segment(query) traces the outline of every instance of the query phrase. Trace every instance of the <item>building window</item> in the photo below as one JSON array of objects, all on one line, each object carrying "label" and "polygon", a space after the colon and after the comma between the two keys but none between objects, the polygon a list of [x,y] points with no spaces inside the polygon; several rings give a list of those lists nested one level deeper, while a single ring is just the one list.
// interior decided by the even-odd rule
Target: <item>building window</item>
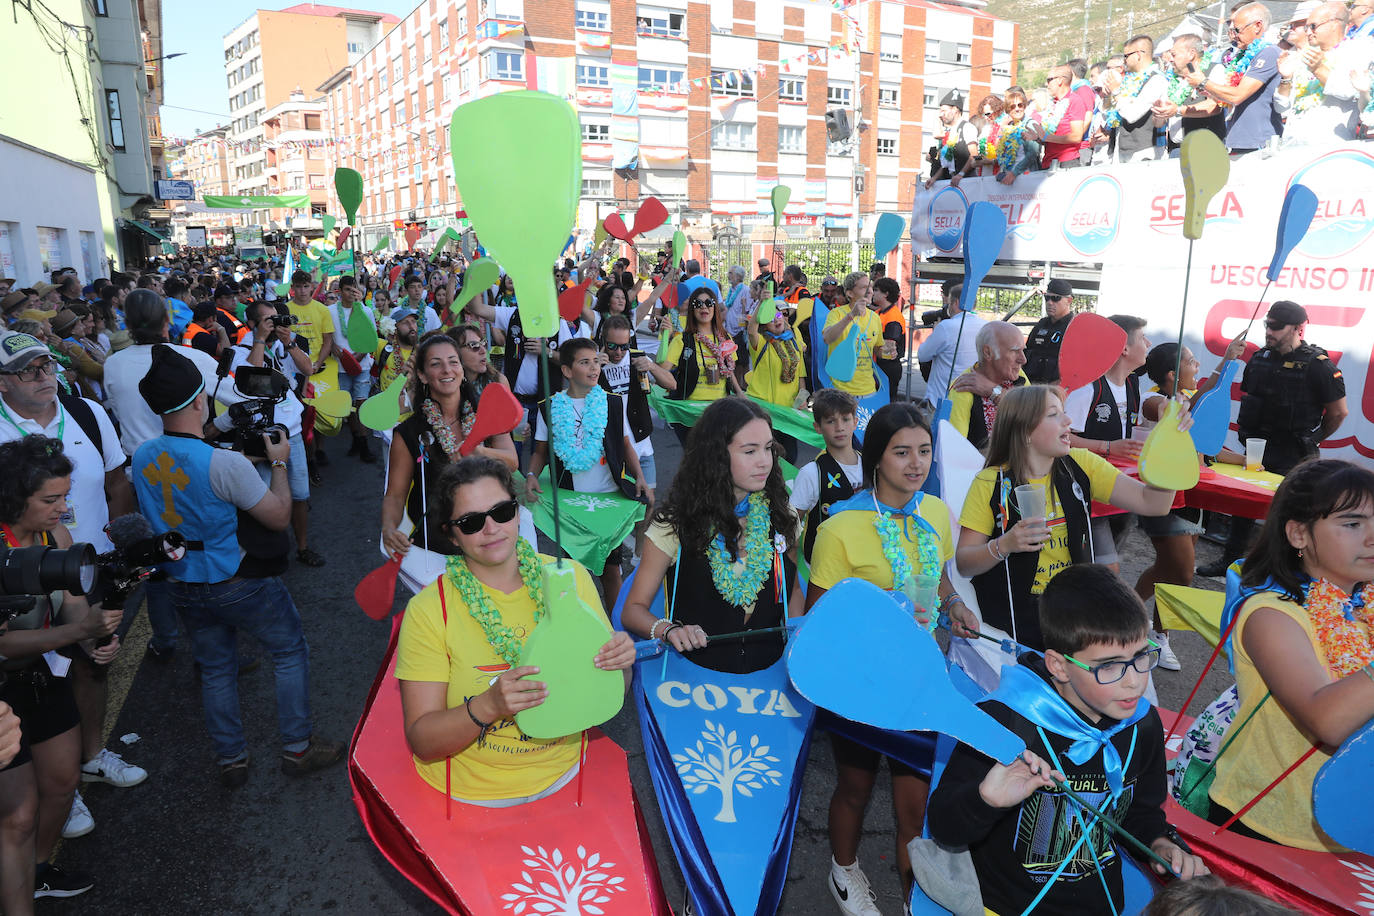
[{"label": "building window", "polygon": [[466,37],[468,33],[468,20],[466,4],[462,4],[458,12],[457,20],[458,26],[458,32],[460,37]]},{"label": "building window", "polygon": [[606,123],[587,122],[585,121],[581,123],[582,138],[584,142],[593,143],[604,143],[610,141],[610,125]]},{"label": "building window", "polygon": [[945,90],[941,87],[931,85],[927,83],[924,88],[923,101],[923,105],[928,108],[935,107],[940,96],[944,94]]},{"label": "building window", "polygon": [[898,90],[896,87],[888,87],[880,86],[878,90],[878,105],[882,107],[895,108],[899,107]]},{"label": "building window", "polygon": [[994,49],[992,53],[992,57],[991,74],[998,76],[1010,77],[1011,73],[1011,52],[1008,50]]},{"label": "building window", "polygon": [[125,149],[125,140],[119,96],[118,90],[105,90],[111,142],[116,149],[121,150]]},{"label": "building window", "polygon": [[449,24],[447,18],[438,23],[438,37],[440,49],[446,49],[449,45]]},{"label": "building window", "polygon": [[404,99],[397,99],[394,104],[394,114],[395,120],[398,125],[404,123],[407,119],[406,107]]},{"label": "building window", "polygon": [[805,77],[780,77],[778,97],[780,101],[805,102]]},{"label": "building window", "polygon": [[829,85],[827,88],[827,103],[832,106],[851,107],[852,89],[848,86],[843,86]]},{"label": "building window", "polygon": [[386,91],[389,87],[389,77],[388,72],[384,67],[378,71],[377,78],[379,91]]},{"label": "building window", "polygon": [[488,53],[481,58],[485,70],[484,79],[519,81],[523,81],[523,54],[516,52],[495,50]]},{"label": "building window", "polygon": [[881,34],[879,46],[879,59],[887,61],[901,61],[903,36],[899,35]]},{"label": "building window", "polygon": [[638,68],[639,88],[643,90],[652,88],[663,89],[671,89],[675,91],[685,91],[678,85],[685,80],[685,69],[662,66],[641,66]]},{"label": "building window", "polygon": [[876,142],[876,151],[878,155],[897,155],[896,144],[896,138],[892,137],[885,137],[879,136]]},{"label": "building window", "polygon": [[93,4],[94,14],[100,17],[104,17],[108,16],[107,0],[93,0]]},{"label": "building window", "polygon": [[361,42],[355,42],[351,41],[347,43],[347,50],[349,54],[360,54],[363,52],[364,48]]},{"label": "building window", "polygon": [[607,66],[591,64],[577,64],[576,70],[577,84],[581,86],[597,86],[604,87],[609,86],[609,72]]},{"label": "building window", "polygon": [[967,44],[957,44],[955,52],[955,62],[966,64],[971,61],[971,46]]},{"label": "building window", "polygon": [[673,37],[678,38],[682,37],[685,20],[685,13],[677,12],[641,10],[636,15],[636,33],[641,36]]},{"label": "building window", "polygon": [[928,60],[936,60],[940,59],[940,41],[937,39],[926,38],[925,57]]},{"label": "building window", "polygon": [[392,72],[393,80],[399,84],[403,79],[403,68],[402,57],[398,55],[392,62]]},{"label": "building window", "polygon": [[612,187],[612,178],[582,178],[581,195],[585,198],[611,198],[613,194]]},{"label": "building window", "polygon": [[609,14],[606,10],[588,9],[579,5],[575,11],[575,27],[582,30],[599,31],[609,31]]},{"label": "building window", "polygon": [[805,153],[805,128],[801,126],[780,125],[778,129],[778,152],[783,153]]},{"label": "building window", "polygon": [[753,76],[745,71],[729,70],[712,70],[710,78],[710,90],[712,94],[753,98],[754,94],[754,87]]},{"label": "building window", "polygon": [[755,149],[755,125],[747,123],[721,122],[712,126],[712,148],[727,150],[743,150],[747,151]]}]

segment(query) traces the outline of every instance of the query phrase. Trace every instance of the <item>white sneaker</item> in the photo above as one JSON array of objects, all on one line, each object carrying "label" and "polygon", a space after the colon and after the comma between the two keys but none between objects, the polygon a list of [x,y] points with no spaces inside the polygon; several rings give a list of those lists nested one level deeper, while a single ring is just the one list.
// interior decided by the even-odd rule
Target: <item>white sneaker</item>
[{"label": "white sneaker", "polygon": [[145,769],[126,763],[119,754],[103,748],[93,759],[81,766],[81,777],[83,782],[103,782],[119,787],[129,787],[137,785],[146,780],[148,775]]},{"label": "white sneaker", "polygon": [[830,890],[840,909],[847,916],[881,916],[881,912],[876,905],[876,896],[872,889],[866,876],[857,862],[847,867],[838,866],[832,858],[832,867],[829,879]]},{"label": "white sneaker", "polygon": [[95,826],[92,814],[81,798],[80,792],[74,793],[72,805],[61,835],[66,839],[77,838],[91,833]]},{"label": "white sneaker", "polygon": [[1176,655],[1173,651],[1167,633],[1151,633],[1151,638],[1160,646],[1160,655],[1159,668],[1170,671],[1181,671],[1181,665]]}]

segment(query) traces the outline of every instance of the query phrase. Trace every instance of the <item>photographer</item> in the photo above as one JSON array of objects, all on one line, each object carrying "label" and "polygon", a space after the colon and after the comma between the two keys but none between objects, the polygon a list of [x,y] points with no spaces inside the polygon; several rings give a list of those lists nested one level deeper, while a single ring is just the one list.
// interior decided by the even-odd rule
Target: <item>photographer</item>
[{"label": "photographer", "polygon": [[[310,358],[295,340],[290,325],[286,324],[274,305],[264,302],[256,302],[249,305],[245,314],[251,330],[234,349],[233,370],[245,366],[273,368],[288,379],[297,374],[305,375],[311,369]],[[321,555],[309,547],[309,511],[310,485],[303,433],[304,406],[289,388],[275,408],[274,419],[286,428],[290,444],[287,472],[292,502],[291,525],[297,541],[296,561],[311,567],[322,567],[326,561]]]},{"label": "photographer", "polygon": [[[34,597],[32,606],[11,620],[0,642],[6,679],[0,697],[18,716],[22,724],[21,750],[0,773],[0,904],[6,914],[32,913],[34,897],[79,895],[94,886],[88,876],[65,872],[48,862],[70,810],[81,771],[80,718],[68,673],[67,659],[56,652],[77,642],[99,664],[111,662],[119,647],[117,638],[98,649],[94,641],[115,633],[123,612],[91,608],[84,598],[60,591]],[[60,441],[36,434],[0,445],[0,465],[8,470],[0,479],[0,521],[6,548],[42,546],[70,548],[73,540],[61,520],[68,509],[66,498],[71,485],[72,461],[64,455]]]},{"label": "photographer", "polygon": [[194,655],[202,670],[202,695],[207,727],[216,751],[221,785],[232,788],[247,783],[249,758],[240,717],[237,687],[237,631],[247,632],[263,643],[274,657],[278,720],[283,747],[281,768],[287,775],[302,775],[336,763],[343,758],[344,745],[312,737],[308,693],[308,653],[299,613],[279,576],[269,571],[265,551],[240,546],[240,524],[260,523],[264,538],[286,529],[292,513],[286,466],[291,447],[285,436],[264,433],[264,450],[271,466],[271,486],[265,485],[249,459],[237,452],[213,447],[202,439],[207,403],[205,380],[181,348],[155,346],[149,371],[138,387],[151,409],[161,417],[164,434],[139,446],[133,460],[135,487],[141,509],[158,533],[176,528],[195,549],[165,568],[172,577],[171,596],[191,636]]}]

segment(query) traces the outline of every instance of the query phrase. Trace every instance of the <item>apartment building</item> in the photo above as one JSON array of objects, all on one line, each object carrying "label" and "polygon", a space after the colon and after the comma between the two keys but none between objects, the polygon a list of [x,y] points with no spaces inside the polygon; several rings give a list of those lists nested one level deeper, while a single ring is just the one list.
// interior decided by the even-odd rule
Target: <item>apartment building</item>
[{"label": "apartment building", "polygon": [[[481,137],[450,138],[448,126],[455,106],[495,92],[532,87],[567,97],[579,110],[583,137],[583,202],[578,224],[588,230],[604,212],[654,194],[690,223],[744,229],[770,222],[769,191],[780,181],[793,189],[788,225],[817,233],[846,226],[854,211],[855,186],[861,215],[908,209],[937,124],[938,99],[950,88],[965,90],[973,105],[986,93],[1003,91],[1015,80],[1016,26],[982,12],[981,5],[900,0],[853,3],[816,0],[652,0],[425,0],[381,40],[320,84],[337,147],[336,162],[362,171],[366,195],[359,214],[366,244],[393,230],[397,221],[418,220],[435,229],[456,222],[462,207],[452,180],[449,146],[481,156]],[[826,132],[839,110],[856,130],[838,143]]]},{"label": "apartment building", "polygon": [[228,229],[238,220],[236,211],[208,210],[202,202],[204,195],[230,195],[229,169],[228,128],[221,126],[199,133],[186,144],[169,148],[167,155],[168,177],[193,182],[198,200],[169,202],[174,226],[174,241],[185,244],[185,228],[190,225],[207,229],[207,237],[211,245],[225,244],[229,234]]}]

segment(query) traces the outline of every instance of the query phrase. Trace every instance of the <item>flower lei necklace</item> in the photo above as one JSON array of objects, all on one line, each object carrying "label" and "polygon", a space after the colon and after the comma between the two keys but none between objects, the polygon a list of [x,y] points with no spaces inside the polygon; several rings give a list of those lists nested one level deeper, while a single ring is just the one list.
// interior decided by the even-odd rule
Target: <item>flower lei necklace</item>
[{"label": "flower lei necklace", "polygon": [[1272,44],[1263,38],[1257,38],[1248,45],[1244,52],[1237,55],[1238,49],[1233,46],[1228,49],[1223,56],[1223,65],[1229,76],[1229,86],[1237,86],[1255,58],[1261,52]]},{"label": "flower lei necklace", "polygon": [[731,605],[743,608],[753,604],[768,575],[773,562],[772,540],[769,536],[771,514],[767,496],[763,491],[748,495],[743,546],[743,566],[727,551],[724,536],[718,533],[707,549],[708,558],[714,585],[719,594]]},{"label": "flower lei necklace", "polygon": [[1318,80],[1310,71],[1303,67],[1294,74],[1292,86],[1292,93],[1291,111],[1298,114],[1311,110],[1322,102],[1324,95],[1324,84]]},{"label": "flower lei necklace", "polygon": [[1309,585],[1304,606],[1313,624],[1328,667],[1335,676],[1345,676],[1366,667],[1374,660],[1374,583],[1362,583],[1353,595],[1347,595],[1324,578]]},{"label": "flower lei necklace", "polygon": [[1002,124],[996,140],[995,153],[996,162],[1001,171],[1010,171],[1019,160],[1023,143],[1022,136],[1027,123],[1024,119],[1014,124],[1008,119]]},{"label": "flower lei necklace", "polygon": [[[481,627],[489,645],[513,668],[519,665],[524,639],[502,621],[499,611],[493,608],[483,587],[470,570],[465,559],[460,556],[450,556],[445,563],[448,578],[458,590],[471,616]],[[521,578],[535,603],[534,624],[538,625],[546,613],[546,603],[540,575],[540,561],[533,548],[522,538],[517,538],[518,566]]]},{"label": "flower lei necklace", "polygon": [[1057,134],[1061,122],[1066,115],[1073,95],[1069,93],[1055,103],[1048,114],[1040,120],[1046,135]]},{"label": "flower lei necklace", "polygon": [[586,395],[584,414],[578,418],[569,396],[564,392],[559,392],[552,397],[550,407],[553,449],[569,472],[577,473],[589,470],[600,462],[603,449],[603,437],[608,419],[608,400],[605,390],[598,385],[592,387]]},{"label": "flower lei necklace", "polygon": [[[421,405],[421,412],[426,422],[434,433],[437,440],[450,460],[458,460],[460,441],[453,431],[450,423],[444,419],[441,408],[432,398],[425,398]],[[464,434],[468,431],[469,423],[463,422]],[[460,405],[460,416],[463,409]]]},{"label": "flower lei necklace", "polygon": [[791,334],[786,337],[775,337],[765,331],[766,342],[765,347],[772,346],[778,355],[781,364],[780,375],[780,383],[789,384],[795,380],[797,368],[799,363],[799,355]]},{"label": "flower lei necklace", "polygon": [[961,126],[957,124],[947,128],[942,141],[939,157],[942,161],[952,162],[957,144],[961,138],[958,128]]},{"label": "flower lei necklace", "polygon": [[1158,71],[1151,67],[1139,72],[1127,72],[1122,78],[1120,87],[1114,99],[1114,104],[1112,109],[1105,114],[1105,124],[1108,130],[1121,126],[1122,120],[1116,103],[1123,99],[1134,99],[1143,89],[1147,83]]},{"label": "flower lei necklace", "polygon": [[[910,543],[914,540],[906,534],[905,517],[902,525],[897,524],[896,515],[908,516],[905,512],[885,512],[883,507],[873,494],[874,526],[878,533],[884,557],[890,565],[893,578],[892,591],[900,591],[913,572],[911,564],[904,542]],[[914,542],[917,548],[917,558],[921,568],[921,575],[939,575],[940,561],[932,538],[921,537],[918,529]]]},{"label": "flower lei necklace", "polygon": [[[733,371],[733,361],[724,354],[722,346],[717,342],[713,333],[709,338],[698,331],[694,333],[700,349],[707,351],[717,367],[726,372]],[[706,360],[703,356],[703,365]]]}]

